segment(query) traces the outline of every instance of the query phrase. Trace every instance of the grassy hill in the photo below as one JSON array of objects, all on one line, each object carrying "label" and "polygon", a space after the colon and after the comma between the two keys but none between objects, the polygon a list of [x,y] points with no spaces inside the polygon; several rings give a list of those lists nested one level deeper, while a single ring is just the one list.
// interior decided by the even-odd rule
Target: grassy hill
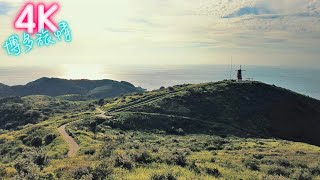
[{"label": "grassy hill", "polygon": [[[118,96],[122,94],[130,93],[135,92],[143,92],[143,89],[136,87],[129,83],[124,81],[120,82],[111,80],[70,80],[55,78],[41,78],[37,80],[29,83],[25,85],[13,86],[0,85],[0,97],[17,96],[39,95],[56,96],[60,96],[64,95],[73,94],[81,95],[86,97],[95,98],[106,98]],[[107,86],[109,89],[102,88]]]},{"label": "grassy hill", "polygon": [[[43,116],[47,109],[53,109],[46,119],[40,119],[33,124],[18,124],[19,128],[8,129],[0,132],[0,179],[102,179],[137,179],[148,180],[203,179],[207,180],[216,179],[258,179],[269,180],[278,179],[289,180],[293,179],[306,180],[320,179],[320,148],[309,144],[318,144],[319,130],[319,101],[281,88],[257,82],[246,84],[240,84],[228,81],[190,85],[182,85],[136,94],[121,96],[105,100],[105,104],[99,109],[95,109],[94,101],[71,102],[65,99],[81,98],[76,95],[65,95],[57,97],[41,96],[29,96],[21,98],[5,98],[0,100],[0,108],[16,106],[25,107],[20,110],[12,111],[8,114],[22,115],[31,110],[38,110]],[[66,124],[66,131],[78,144],[80,148],[75,157],[67,157],[68,146],[57,129]],[[18,121],[24,119],[23,115],[21,119],[15,117],[11,118]],[[108,116],[101,115],[102,108]],[[306,128],[302,131],[297,127]]]},{"label": "grassy hill", "polygon": [[27,124],[35,124],[48,119],[53,116],[55,116],[58,114],[64,114],[71,111],[76,112],[82,111],[88,107],[84,105],[85,103],[76,102],[61,100],[50,96],[32,95],[34,96],[18,97],[12,97],[0,98],[0,129],[4,129],[9,130],[16,129]]},{"label": "grassy hill", "polygon": [[109,104],[105,106],[105,110],[116,113],[116,121],[110,122],[112,126],[128,129],[151,130],[158,129],[168,132],[175,133],[178,129],[186,133],[195,133],[227,136],[232,135],[243,137],[253,137],[276,138],[305,142],[320,146],[320,101],[295,93],[285,89],[257,82],[247,83],[238,83],[223,81],[223,82],[178,86],[146,93],[139,96],[129,96],[115,102],[113,106]]}]

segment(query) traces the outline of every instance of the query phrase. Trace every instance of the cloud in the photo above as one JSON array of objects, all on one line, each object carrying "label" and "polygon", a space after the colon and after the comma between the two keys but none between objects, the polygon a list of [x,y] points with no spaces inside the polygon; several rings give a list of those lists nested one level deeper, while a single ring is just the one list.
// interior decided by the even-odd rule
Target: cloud
[{"label": "cloud", "polygon": [[[276,64],[282,56],[285,61],[289,62],[289,58],[283,56],[289,54],[295,54],[294,59],[314,59],[315,65],[320,63],[315,60],[319,57],[320,17],[320,0],[187,0],[141,0],[137,1],[127,0],[111,0],[105,1],[93,0],[90,13],[84,13],[87,9],[89,3],[82,1],[77,3],[77,8],[74,8],[74,2],[67,0],[61,0],[62,9],[58,16],[70,21],[76,37],[81,37],[68,46],[71,50],[64,53],[62,59],[51,63],[70,61],[74,62],[81,61],[85,62],[90,58],[96,63],[114,62],[125,63],[148,63],[158,61],[162,63],[182,63],[189,62],[198,63],[199,61],[209,63],[213,61],[218,62],[225,57],[230,57],[230,54],[238,54],[243,56],[244,61],[260,61],[268,64],[271,58],[264,58],[266,54],[273,56]],[[20,4],[16,6],[15,2],[22,0],[0,0],[0,15],[7,14],[7,18],[1,18],[0,29],[0,42],[2,34],[3,41],[11,31],[10,25],[12,20],[10,6],[15,13],[20,9]],[[51,48],[46,51],[39,51],[37,56],[27,56],[36,64],[49,62],[41,60],[48,54],[55,60],[57,52],[66,50],[64,46],[60,45]],[[5,25],[3,19],[7,19],[9,25]],[[253,54],[257,55],[254,60],[250,60]],[[82,22],[91,22],[89,26]],[[8,33],[3,33],[7,29]],[[10,5],[3,2],[7,1]]]},{"label": "cloud", "polygon": [[7,15],[7,14],[11,9],[12,8],[9,3],[0,1],[0,15]]},{"label": "cloud", "polygon": [[253,7],[245,6],[247,7],[243,7],[236,11],[228,15],[223,17],[224,18],[230,18],[239,17],[247,15],[257,15],[270,14],[275,13],[271,10],[263,7]]},{"label": "cloud", "polygon": [[221,17],[226,18],[233,18],[240,17],[248,15],[258,16],[265,15],[273,15],[272,17],[273,19],[277,17],[288,16],[299,16],[304,17],[315,16],[319,16],[320,12],[320,2],[319,2],[315,0],[259,0],[254,3],[247,3],[250,5],[242,5],[238,3],[238,6],[230,13],[224,16]]},{"label": "cloud", "polygon": [[320,2],[316,0],[261,0],[257,2],[257,6],[260,7],[264,7],[272,10],[279,14],[295,14],[303,12],[306,13],[310,13],[319,12]]},{"label": "cloud", "polygon": [[263,7],[267,8],[272,9],[279,12],[287,12],[295,10],[295,9],[303,7],[309,3],[309,0],[261,0],[257,2],[257,6],[259,7]]}]

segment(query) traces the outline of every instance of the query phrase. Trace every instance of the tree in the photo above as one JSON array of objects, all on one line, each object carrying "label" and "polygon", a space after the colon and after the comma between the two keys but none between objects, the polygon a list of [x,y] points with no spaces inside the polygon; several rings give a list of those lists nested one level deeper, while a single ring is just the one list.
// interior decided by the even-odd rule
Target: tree
[{"label": "tree", "polygon": [[105,104],[105,100],[103,99],[99,99],[98,104],[99,106],[103,106]]}]

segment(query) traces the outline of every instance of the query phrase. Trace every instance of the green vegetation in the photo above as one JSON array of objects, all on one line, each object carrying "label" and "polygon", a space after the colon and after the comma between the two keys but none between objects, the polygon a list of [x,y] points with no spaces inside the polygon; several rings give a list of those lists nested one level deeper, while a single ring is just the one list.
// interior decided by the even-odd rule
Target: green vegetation
[{"label": "green vegetation", "polygon": [[74,102],[62,100],[55,98],[47,96],[27,96],[25,97],[16,97],[0,98],[0,129],[13,129],[22,128],[19,127],[28,124],[35,124],[45,120],[48,120],[49,118],[58,114],[65,114],[69,112],[81,112],[86,111],[87,107],[86,103]]},{"label": "green vegetation", "polygon": [[[18,98],[6,98],[1,100],[1,109],[19,104],[22,110],[8,113],[17,121],[17,126],[0,131],[0,179],[140,179],[144,180],[209,179],[290,179],[305,180],[320,179],[320,148],[309,144],[287,141],[299,138],[302,141],[317,144],[320,135],[310,128],[319,128],[319,122],[309,122],[312,118],[305,113],[311,113],[315,118],[320,109],[318,101],[275,87],[256,82],[251,84],[237,84],[225,81],[224,82],[190,85],[181,85],[143,93],[139,93],[121,96],[110,99],[102,99],[94,101],[71,101],[61,97],[33,96]],[[67,157],[68,147],[58,131],[58,127],[66,124],[67,133],[81,146],[75,157]],[[292,136],[291,130],[295,129],[298,125],[305,128],[309,127],[311,132]],[[40,115],[30,121],[25,121],[25,112],[37,110]],[[278,124],[272,120],[280,117],[284,118]],[[3,117],[1,125],[11,121]],[[282,123],[287,123],[285,129],[281,130]],[[98,106],[107,112],[104,116]],[[289,107],[282,107],[284,103],[290,103]],[[276,114],[281,110],[283,114]],[[7,112],[8,108],[0,113]],[[296,120],[301,117],[301,121]],[[288,123],[290,119],[293,123]]]},{"label": "green vegetation", "polygon": [[42,78],[22,86],[12,86],[0,85],[0,97],[21,96],[35,95],[60,96],[65,100],[76,100],[74,101],[88,100],[92,98],[98,99],[99,98],[109,98],[118,96],[122,94],[126,94],[136,92],[141,92],[145,91],[140,87],[136,87],[130,83],[123,81],[120,82],[111,80],[70,80],[54,78]]},{"label": "green vegetation", "polygon": [[196,133],[225,136],[230,136],[268,138],[278,138],[296,141],[307,142],[316,145],[320,145],[320,125],[319,121],[315,118],[320,116],[320,101],[277,87],[258,82],[246,83],[234,83],[228,81],[191,85],[179,85],[166,89],[162,89],[137,95],[130,95],[116,99],[104,106],[104,110],[115,115],[115,121],[110,122],[110,126],[123,129],[148,130],[161,130],[170,133],[177,133],[178,128],[185,133]]}]

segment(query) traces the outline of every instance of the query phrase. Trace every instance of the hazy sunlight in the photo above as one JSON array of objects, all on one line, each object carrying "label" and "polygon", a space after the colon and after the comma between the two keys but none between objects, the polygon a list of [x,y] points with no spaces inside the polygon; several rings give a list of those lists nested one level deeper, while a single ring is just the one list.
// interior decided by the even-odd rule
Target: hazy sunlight
[{"label": "hazy sunlight", "polygon": [[103,69],[102,67],[98,65],[88,64],[65,64],[67,65],[63,65],[63,73],[64,71],[62,78],[69,79],[91,79],[89,80],[103,79],[105,78],[105,74],[103,74]]}]

